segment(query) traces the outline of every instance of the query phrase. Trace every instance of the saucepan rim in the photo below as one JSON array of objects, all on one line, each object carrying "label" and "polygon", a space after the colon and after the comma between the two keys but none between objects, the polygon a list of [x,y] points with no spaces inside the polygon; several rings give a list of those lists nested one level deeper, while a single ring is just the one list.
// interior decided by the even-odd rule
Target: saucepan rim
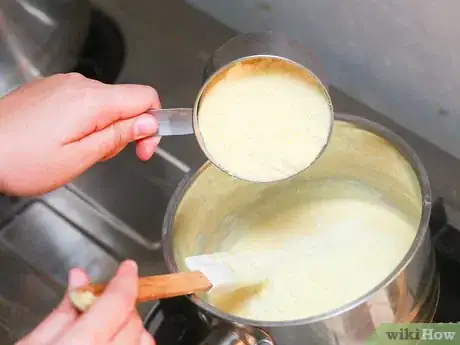
[{"label": "saucepan rim", "polygon": [[[408,160],[417,177],[421,192],[422,208],[420,221],[416,236],[408,252],[394,270],[380,283],[363,296],[343,306],[322,314],[300,319],[285,321],[260,321],[243,318],[224,312],[202,300],[196,295],[189,295],[188,298],[198,307],[219,318],[235,324],[266,328],[307,325],[322,321],[345,313],[369,300],[374,294],[383,289],[393,282],[408,265],[418,251],[424,240],[429,228],[428,224],[431,211],[431,190],[428,175],[421,161],[413,149],[398,135],[382,125],[355,115],[340,113],[335,115],[336,122],[347,122],[377,135],[388,141],[404,157]],[[163,253],[166,266],[170,272],[178,272],[178,268],[174,258],[172,243],[172,226],[177,209],[189,187],[201,173],[211,162],[207,161],[198,169],[187,173],[178,185],[169,202],[164,219],[162,229]]]}]

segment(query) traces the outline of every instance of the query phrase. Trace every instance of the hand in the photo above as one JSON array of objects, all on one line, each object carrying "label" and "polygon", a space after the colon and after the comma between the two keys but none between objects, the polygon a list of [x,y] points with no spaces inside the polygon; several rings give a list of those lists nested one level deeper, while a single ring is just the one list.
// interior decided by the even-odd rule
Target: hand
[{"label": "hand", "polygon": [[[155,345],[152,337],[144,328],[141,320],[135,310],[135,301],[138,290],[138,284],[137,265],[131,261],[126,261],[120,265],[116,275],[104,292],[87,312],[80,315],[71,304],[69,297],[67,293],[60,305],[31,333],[19,341],[16,345],[69,345],[74,344],[97,345]],[[84,272],[78,269],[70,270],[69,279],[69,290],[88,284],[88,278]]]},{"label": "hand", "polygon": [[13,195],[35,195],[44,193],[59,187],[73,179],[99,161],[110,158],[119,153],[129,142],[137,141],[136,153],[140,159],[147,160],[152,156],[160,139],[154,136],[157,129],[157,123],[153,116],[144,113],[148,110],[158,108],[160,104],[156,91],[149,86],[133,85],[109,85],[86,78],[76,73],[56,75],[35,81],[20,88],[0,99],[0,192]]}]

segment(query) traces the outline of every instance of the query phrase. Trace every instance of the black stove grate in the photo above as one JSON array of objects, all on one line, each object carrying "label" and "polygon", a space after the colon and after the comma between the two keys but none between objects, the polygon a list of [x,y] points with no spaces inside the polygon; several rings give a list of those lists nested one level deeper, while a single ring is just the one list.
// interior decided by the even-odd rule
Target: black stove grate
[{"label": "black stove grate", "polygon": [[162,300],[152,308],[144,320],[144,326],[155,338],[156,344],[161,345],[178,345],[180,344],[195,345],[199,344],[206,336],[209,330],[209,327],[205,320],[199,317],[196,306],[189,301],[186,297],[178,297]]},{"label": "black stove grate", "polygon": [[442,199],[434,205],[431,218],[430,225],[432,232],[432,238],[436,253],[437,267],[440,273],[440,297],[437,310],[434,318],[435,322],[460,322],[460,231],[449,224],[446,215],[446,213],[442,205]]},{"label": "black stove grate", "polygon": [[123,66],[125,57],[125,48],[124,39],[118,26],[111,18],[101,11],[93,7],[91,11],[89,33],[81,52],[76,65],[73,71],[80,73],[89,78],[98,80],[105,83],[114,83],[118,76]]}]

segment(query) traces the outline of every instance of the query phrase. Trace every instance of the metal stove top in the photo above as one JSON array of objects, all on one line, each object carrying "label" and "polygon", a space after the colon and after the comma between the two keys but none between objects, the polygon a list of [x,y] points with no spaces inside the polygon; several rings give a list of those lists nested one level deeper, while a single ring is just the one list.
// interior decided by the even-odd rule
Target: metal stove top
[{"label": "metal stove top", "polygon": [[[65,289],[67,270],[73,267],[82,267],[88,271],[93,280],[109,279],[120,261],[128,257],[139,261],[141,275],[166,273],[162,257],[160,240],[161,224],[166,205],[175,187],[185,172],[202,164],[205,159],[193,136],[163,138],[158,153],[148,163],[141,163],[135,157],[133,148],[129,147],[114,159],[97,165],[68,185],[39,198],[23,199],[0,197],[0,298],[0,344],[8,344],[29,331],[57,304]],[[215,48],[236,33],[179,0],[131,0],[93,0],[94,5],[101,10],[93,13],[92,32],[76,69],[84,74],[109,82],[150,84],[158,89],[164,107],[191,106],[201,82],[203,66]],[[435,198],[443,197],[443,207],[450,225],[440,218],[437,244],[445,270],[442,274],[442,291],[439,318],[459,320],[460,301],[454,272],[458,272],[460,245],[459,235],[453,227],[460,228],[460,162],[412,133],[394,124],[384,116],[375,112],[338,90],[332,88],[331,95],[337,110],[363,116],[383,124],[402,136],[416,150],[429,172]],[[139,306],[140,314],[146,317],[146,325],[156,336],[159,345],[184,343],[192,344],[206,333],[206,325],[197,317],[193,307],[181,298]]]}]

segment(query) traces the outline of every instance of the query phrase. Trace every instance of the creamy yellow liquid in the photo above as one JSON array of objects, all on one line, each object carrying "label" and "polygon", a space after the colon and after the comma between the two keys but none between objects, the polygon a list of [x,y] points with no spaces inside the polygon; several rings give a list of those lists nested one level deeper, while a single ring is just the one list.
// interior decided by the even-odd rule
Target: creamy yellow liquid
[{"label": "creamy yellow liquid", "polygon": [[258,63],[237,64],[228,70],[225,76],[209,89],[204,95],[198,111],[198,120],[199,128],[207,153],[216,164],[234,176],[255,182],[270,182],[293,176],[306,168],[317,158],[327,142],[332,120],[329,100],[318,88],[311,77],[297,67],[278,60],[263,60]]},{"label": "creamy yellow liquid", "polygon": [[258,286],[229,293],[211,294],[207,296],[211,304],[226,312],[250,319],[266,321],[283,321],[304,318],[324,313],[340,307],[364,295],[380,283],[396,268],[410,248],[418,227],[419,219],[410,219],[387,203],[377,191],[357,182],[341,179],[306,182],[287,203],[271,198],[261,201],[254,207],[243,210],[223,223],[224,231],[230,234],[219,249],[237,253],[252,251],[251,259],[243,262],[233,259],[232,265],[245,274],[251,273],[258,274],[264,271],[268,278],[264,283]]}]

